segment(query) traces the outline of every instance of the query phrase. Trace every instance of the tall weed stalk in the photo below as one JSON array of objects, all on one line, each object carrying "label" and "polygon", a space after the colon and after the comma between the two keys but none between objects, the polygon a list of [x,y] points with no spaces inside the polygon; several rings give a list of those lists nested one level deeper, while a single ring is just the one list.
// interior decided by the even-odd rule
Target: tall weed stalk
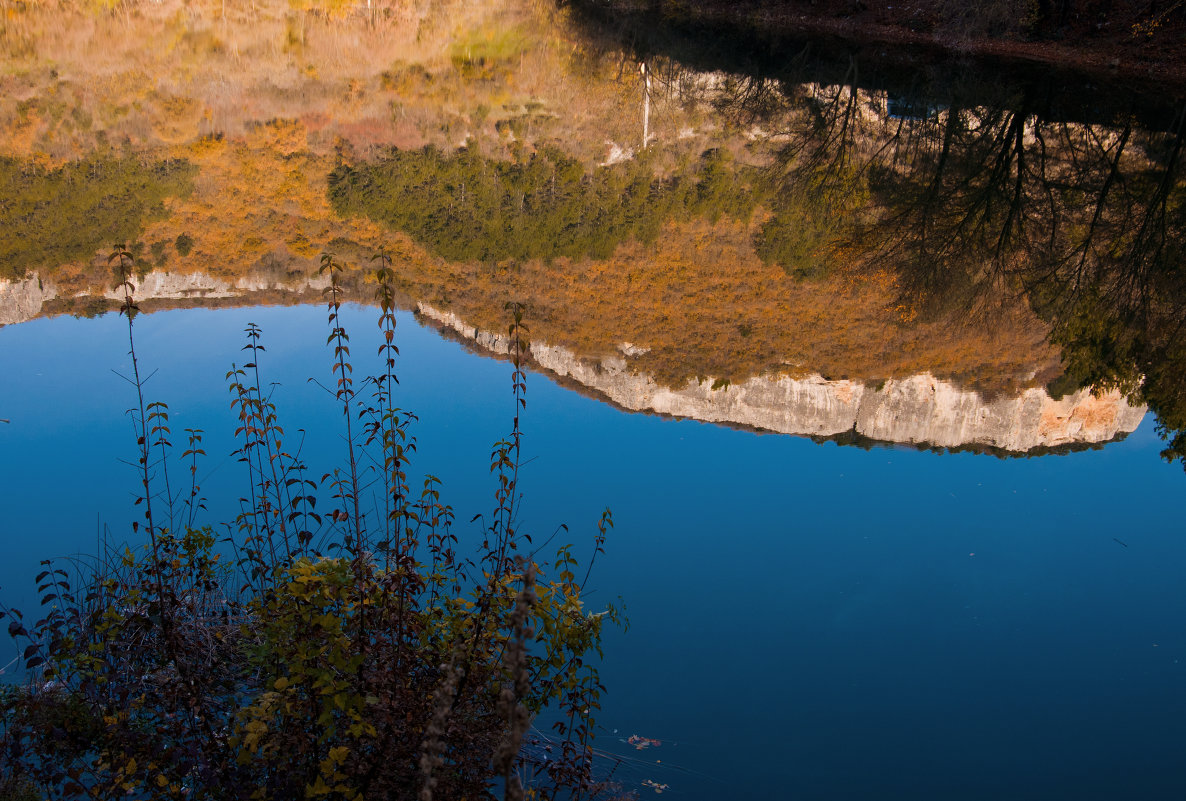
[{"label": "tall weed stalk", "polygon": [[[182,459],[191,485],[175,496],[165,468],[172,455],[167,406],[148,401],[135,350],[132,256],[121,246],[111,255],[124,287],[136,404],[133,408],[146,544],[101,556],[76,589],[51,561],[37,578],[46,615],[29,626],[19,610],[0,607],[21,650],[28,682],[0,693],[0,795],[17,790],[48,798],[281,799],[444,799],[504,797],[579,798],[603,794],[608,787],[593,776],[592,717],[602,690],[590,657],[599,650],[602,619],[619,620],[616,609],[589,615],[582,608],[583,585],[569,544],[545,561],[519,526],[522,411],[527,407],[523,307],[509,307],[514,411],[510,433],[491,450],[496,495],[479,549],[471,558],[460,553],[453,508],[441,500],[441,480],[429,474],[417,494],[409,482],[416,417],[397,406],[395,276],[389,257],[376,257],[374,275],[379,313],[379,371],[356,384],[341,310],[340,261],[325,255],[333,401],[341,409],[345,463],[311,480],[298,448],[290,452],[275,404],[263,381],[263,331],[253,324],[245,330],[247,361],[226,373],[240,459],[246,469],[240,512],[226,528],[225,548],[201,520],[205,505],[197,479],[203,432],[188,428]],[[553,708],[556,759],[523,745],[534,720]],[[600,552],[612,522],[607,511],[595,537],[594,556]],[[329,492],[333,508],[324,516],[316,511],[320,492]]]}]

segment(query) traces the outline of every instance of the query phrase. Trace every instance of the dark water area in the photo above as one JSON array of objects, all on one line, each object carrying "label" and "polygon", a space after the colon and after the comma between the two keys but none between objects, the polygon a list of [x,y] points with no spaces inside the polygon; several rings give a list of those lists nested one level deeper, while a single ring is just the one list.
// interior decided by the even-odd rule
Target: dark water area
[{"label": "dark water area", "polygon": [[[758,39],[652,25],[644,16],[571,18],[576,77],[644,112],[642,141],[597,161],[568,152],[603,142],[601,128],[565,139],[542,112],[484,122],[497,104],[458,122],[440,74],[386,71],[367,91],[414,79],[442,108],[426,127],[465,146],[314,143],[307,111],[247,127],[275,138],[252,181],[300,161],[277,206],[310,205],[299,237],[261,230],[252,261],[210,258],[208,273],[182,272],[224,220],[179,207],[203,191],[231,198],[252,186],[218,182],[235,138],[194,130],[188,156],[143,149],[53,168],[0,153],[10,206],[0,342],[0,598],[34,616],[33,576],[47,557],[85,572],[94,553],[139,540],[127,320],[114,312],[106,253],[95,252],[99,209],[128,209],[119,232],[138,242],[136,348],[151,399],[168,402],[175,446],[189,427],[205,432],[197,474],[208,522],[226,536],[248,479],[236,456],[226,371],[240,362],[247,324],[263,327],[263,377],[291,442],[317,475],[342,465],[341,413],[324,387],[334,380],[308,231],[331,232],[326,246],[365,266],[375,230],[397,242],[401,305],[398,317],[398,405],[416,413],[412,485],[433,474],[456,511],[460,549],[476,548],[495,494],[489,455],[515,415],[509,363],[494,357],[506,300],[525,296],[542,344],[530,364],[524,421],[521,529],[588,557],[603,508],[616,523],[583,597],[586,613],[623,602],[631,625],[605,634],[596,760],[630,792],[686,799],[1186,799],[1186,547],[1181,510],[1186,491],[1186,271],[1186,105],[1177,93],[1014,63],[940,62],[935,54],[825,40]],[[377,370],[374,307],[344,306],[360,376]],[[449,53],[461,87],[495,93],[510,67]],[[374,296],[359,267],[346,277],[353,300]],[[108,188],[137,179],[136,198]]]}]

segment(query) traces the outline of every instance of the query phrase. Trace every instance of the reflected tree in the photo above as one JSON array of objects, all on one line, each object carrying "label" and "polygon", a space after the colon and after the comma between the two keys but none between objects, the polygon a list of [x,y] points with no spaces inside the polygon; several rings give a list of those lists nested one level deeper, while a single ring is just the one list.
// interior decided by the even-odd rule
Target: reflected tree
[{"label": "reflected tree", "polygon": [[[986,86],[983,80],[919,75],[917,81],[878,89],[851,54],[845,69],[813,81],[807,60],[782,70],[751,72],[702,83],[702,99],[739,126],[762,126],[776,145],[752,192],[771,213],[754,235],[758,254],[805,279],[827,272],[833,259],[895,274],[903,305],[933,320],[971,315],[992,325],[995,312],[1024,302],[1051,326],[1051,340],[1062,348],[1065,373],[1058,388],[1118,388],[1154,409],[1167,442],[1166,458],[1186,460],[1186,345],[1182,340],[1186,295],[1181,265],[1186,219],[1181,166],[1186,107],[1169,114],[1122,100],[1087,108],[1067,103],[1058,85],[1038,82]],[[1142,116],[1165,124],[1145,125]],[[679,84],[696,85],[688,74]]]}]

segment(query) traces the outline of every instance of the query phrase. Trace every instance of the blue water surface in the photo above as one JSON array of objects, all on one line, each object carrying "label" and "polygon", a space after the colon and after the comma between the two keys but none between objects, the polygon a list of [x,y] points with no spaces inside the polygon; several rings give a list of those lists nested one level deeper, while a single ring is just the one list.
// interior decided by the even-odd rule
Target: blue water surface
[{"label": "blue water surface", "polygon": [[[598,748],[629,758],[617,771],[626,788],[649,794],[644,778],[669,785],[666,795],[684,799],[1184,799],[1186,795],[1186,543],[1180,518],[1186,475],[1158,458],[1160,444],[1150,419],[1124,441],[1076,454],[1020,459],[879,447],[868,450],[628,413],[532,374],[524,423],[524,527],[541,539],[566,522],[577,554],[588,555],[601,511],[611,506],[616,526],[590,580],[589,609],[623,598],[631,626],[606,635]],[[130,539],[136,481],[131,427],[127,321],[111,313],[96,319],[44,318],[0,329],[0,447],[0,598],[27,609],[37,603],[30,583],[43,557],[94,553],[100,542]],[[136,318],[137,350],[152,399],[169,402],[174,444],[183,447],[186,426],[206,430],[199,478],[212,522],[230,519],[245,471],[231,455],[233,423],[224,376],[232,362],[244,362],[242,329],[252,320],[264,329],[263,369],[289,437],[317,473],[341,463],[341,413],[309,376],[332,382],[323,307],[163,311]],[[399,315],[401,405],[418,413],[416,471],[440,476],[464,538],[478,534],[470,517],[493,506],[489,446],[508,431],[513,410],[508,364],[478,355]],[[376,351],[375,311],[346,309],[359,374]],[[663,743],[638,751],[623,741],[635,733]]]}]

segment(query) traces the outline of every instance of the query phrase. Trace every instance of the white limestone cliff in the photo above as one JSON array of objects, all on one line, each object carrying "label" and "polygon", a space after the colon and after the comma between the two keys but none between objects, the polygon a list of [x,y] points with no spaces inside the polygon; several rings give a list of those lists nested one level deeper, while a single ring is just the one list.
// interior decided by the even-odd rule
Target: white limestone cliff
[{"label": "white limestone cliff", "polygon": [[[598,393],[626,409],[736,425],[795,435],[834,436],[853,431],[873,440],[942,447],[989,447],[1014,452],[1107,441],[1137,429],[1147,407],[1130,405],[1121,393],[1111,392],[1096,398],[1086,389],[1055,400],[1043,389],[1027,389],[1017,396],[988,399],[925,373],[907,378],[887,380],[878,389],[850,380],[829,380],[817,375],[799,379],[780,375],[759,376],[715,389],[711,381],[691,381],[677,389],[661,386],[647,375],[631,372],[624,358],[614,355],[598,361],[580,358],[565,348],[533,342],[529,354],[538,365]],[[507,354],[508,337],[476,329],[453,314],[420,303],[417,310],[423,316],[492,352]]]},{"label": "white limestone cliff", "polygon": [[[137,300],[204,298],[232,298],[263,290],[280,290],[296,293],[321,290],[329,285],[328,278],[318,275],[308,276],[295,282],[289,278],[269,278],[256,274],[229,281],[204,273],[177,273],[166,271],[152,271],[141,278],[133,277],[134,295]],[[0,326],[30,321],[40,315],[44,303],[59,297],[60,293],[55,285],[33,274],[28,278],[18,281],[0,280]],[[102,297],[118,301],[123,299],[123,291],[119,287],[102,291]]]},{"label": "white limestone cliff", "polygon": [[[691,381],[676,390],[659,384],[649,376],[631,371],[625,357],[646,352],[645,348],[623,342],[618,353],[599,360],[581,358],[564,348],[535,341],[530,347],[531,358],[546,370],[569,379],[627,409],[799,435],[835,436],[853,432],[874,440],[944,447],[990,447],[1012,452],[1103,442],[1135,430],[1147,408],[1130,404],[1116,391],[1095,398],[1087,389],[1054,400],[1042,389],[1028,389],[1016,396],[989,399],[926,373],[887,381],[876,389],[851,380],[828,380],[818,375],[798,379],[783,375],[763,375],[715,389],[712,381]],[[231,282],[202,273],[185,274],[155,271],[136,281],[136,299],[227,298],[272,288],[298,292],[323,289],[328,283],[322,276],[310,276],[295,287],[290,282],[253,276]],[[43,303],[58,296],[56,287],[33,276],[21,281],[0,281],[0,325],[24,322],[39,315]],[[419,303],[417,312],[493,353],[507,354],[508,342],[505,336],[475,329],[454,315]],[[118,300],[123,294],[111,289],[104,296]]]},{"label": "white limestone cliff", "polygon": [[43,282],[34,275],[26,279],[15,281],[0,279],[0,325],[9,325],[28,321],[39,315],[44,302],[57,296],[56,288],[51,284]]},{"label": "white limestone cliff", "polygon": [[[165,271],[153,271],[140,278],[133,278],[134,296],[138,299],[233,298],[251,292],[276,289],[297,293],[308,290],[322,290],[330,284],[327,277],[317,275],[295,282],[289,279],[271,279],[257,275],[242,277],[231,282],[203,273],[176,273]],[[123,300],[123,292],[119,288],[106,290],[103,297],[116,300]]]}]

